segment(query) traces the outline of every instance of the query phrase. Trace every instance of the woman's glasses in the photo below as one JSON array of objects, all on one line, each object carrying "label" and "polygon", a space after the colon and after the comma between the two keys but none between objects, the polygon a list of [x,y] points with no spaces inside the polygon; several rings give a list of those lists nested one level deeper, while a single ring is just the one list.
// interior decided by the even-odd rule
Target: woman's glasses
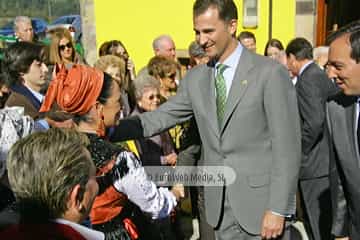
[{"label": "woman's glasses", "polygon": [[161,97],[161,95],[160,94],[156,94],[156,95],[153,94],[149,96],[148,99],[150,100],[154,100],[155,98],[160,99]]},{"label": "woman's glasses", "polygon": [[66,47],[67,48],[72,48],[72,46],[71,42],[66,43],[68,44],[63,45],[59,45],[59,50],[64,51]]}]

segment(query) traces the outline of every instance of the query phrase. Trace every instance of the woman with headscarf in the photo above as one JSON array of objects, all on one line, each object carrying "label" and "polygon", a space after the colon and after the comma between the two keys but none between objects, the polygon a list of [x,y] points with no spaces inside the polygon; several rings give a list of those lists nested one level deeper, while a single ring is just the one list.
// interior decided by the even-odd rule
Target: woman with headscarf
[{"label": "woman with headscarf", "polygon": [[[45,112],[49,110],[52,104],[56,102],[65,111],[73,114],[73,120],[76,124],[76,128],[81,132],[86,133],[90,141],[88,148],[96,167],[99,185],[99,194],[95,200],[90,216],[94,229],[104,232],[108,239],[131,239],[146,239],[150,236],[145,235],[140,231],[140,238],[130,218],[132,209],[130,201],[136,204],[143,211],[150,214],[154,219],[168,216],[176,203],[176,199],[182,195],[184,190],[180,187],[176,187],[169,191],[165,188],[157,188],[153,182],[148,180],[146,173],[140,162],[132,153],[105,140],[105,128],[118,124],[121,108],[120,100],[121,96],[118,83],[108,75],[94,68],[78,65],[74,65],[69,71],[63,65],[51,83],[40,111]],[[138,229],[144,224],[137,224]]]}]

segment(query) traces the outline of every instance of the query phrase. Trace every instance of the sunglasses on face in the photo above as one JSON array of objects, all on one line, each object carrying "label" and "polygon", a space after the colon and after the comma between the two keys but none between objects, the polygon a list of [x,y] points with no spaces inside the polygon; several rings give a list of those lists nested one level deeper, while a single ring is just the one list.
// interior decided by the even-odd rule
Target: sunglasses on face
[{"label": "sunglasses on face", "polygon": [[69,41],[67,44],[63,45],[59,45],[59,50],[63,51],[64,50],[66,49],[64,48],[72,48],[72,45]]},{"label": "sunglasses on face", "polygon": [[156,95],[153,94],[149,96],[148,99],[150,100],[154,100],[155,98],[160,99],[161,95],[160,94],[156,94]]},{"label": "sunglasses on face", "polygon": [[176,77],[176,73],[170,73],[172,74],[168,74],[167,77],[171,79],[175,79]]}]

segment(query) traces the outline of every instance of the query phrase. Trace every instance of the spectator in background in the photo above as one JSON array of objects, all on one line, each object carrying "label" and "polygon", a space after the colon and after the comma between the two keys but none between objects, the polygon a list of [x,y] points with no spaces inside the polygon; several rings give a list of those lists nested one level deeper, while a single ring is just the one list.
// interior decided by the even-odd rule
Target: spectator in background
[{"label": "spectator in background", "polygon": [[[159,134],[152,137],[136,140],[137,145],[140,158],[144,166],[155,166],[168,165],[175,166],[177,159],[177,155],[171,137],[167,131]],[[160,99],[161,97],[159,87],[160,89],[160,84],[158,80],[151,76],[147,75],[143,75],[138,78],[135,83],[135,95],[137,100],[137,104],[135,110],[131,115],[136,116],[144,112],[149,112],[157,109],[160,104]]]},{"label": "spectator in background", "polygon": [[171,59],[174,60],[176,59],[176,49],[175,44],[172,38],[168,35],[161,35],[156,38],[153,41],[152,45],[155,57],[156,56],[163,56]]},{"label": "spectator in background", "polygon": [[121,97],[121,99],[123,106],[122,112],[124,116],[128,116],[134,107],[134,102],[133,98],[130,99],[132,89],[129,88],[129,82],[126,81],[125,76],[125,63],[123,59],[114,55],[102,55],[97,61],[94,66],[95,67],[110,75],[115,80],[119,82],[121,91],[122,92]]},{"label": "spectator in background", "polygon": [[118,40],[114,40],[106,42],[105,42],[100,46],[99,51],[99,55],[100,57],[106,55],[114,55],[123,59],[125,63],[126,68],[125,69],[125,80],[128,84],[133,80],[134,80],[136,76],[135,71],[135,66],[133,62],[130,58],[127,50],[122,42]]},{"label": "spectator in background", "polygon": [[313,54],[315,63],[317,63],[322,70],[325,70],[325,65],[326,65],[328,61],[329,47],[327,46],[319,46],[313,49]]},{"label": "spectator in background", "polygon": [[195,66],[200,64],[204,64],[208,62],[209,61],[209,57],[206,54],[204,50],[201,46],[200,44],[199,44],[195,41],[194,41],[189,45],[188,52],[190,57],[190,61],[189,66],[191,68]]},{"label": "spectator in background", "polygon": [[73,64],[86,64],[84,59],[76,52],[75,48],[75,44],[72,37],[70,33],[67,29],[63,28],[58,28],[51,32],[51,40],[49,52],[49,58],[50,64],[64,64],[69,67]]},{"label": "spectator in background", "polygon": [[3,72],[2,75],[11,88],[12,92],[6,102],[6,106],[20,106],[24,107],[25,115],[30,115],[33,119],[37,119],[41,116],[38,111],[42,102],[43,96],[40,92],[41,87],[46,83],[46,76],[48,69],[44,62],[45,60],[45,51],[43,46],[38,44],[27,42],[18,42],[11,45],[6,49],[2,63],[2,68]]},{"label": "spectator in background", "polygon": [[34,38],[34,34],[32,25],[31,20],[29,17],[25,16],[17,16],[14,21],[14,27],[15,37],[19,40],[17,41],[22,41],[33,42]]},{"label": "spectator in background", "polygon": [[248,31],[244,31],[240,33],[237,38],[244,47],[254,52],[256,52],[256,39],[254,34]]},{"label": "spectator in background", "polygon": [[326,75],[313,60],[313,48],[309,41],[303,38],[295,38],[287,45],[286,50],[288,67],[293,74],[299,78],[295,86],[297,94],[298,104],[301,122],[301,129],[302,139],[301,143],[302,151],[302,157],[301,166],[299,174],[299,189],[301,196],[301,205],[304,212],[304,225],[307,233],[311,239],[318,240],[324,240],[331,239],[331,202],[329,184],[329,164],[330,160],[329,151],[329,136],[326,127],[326,102],[329,97],[335,93],[335,89],[333,85]]},{"label": "spectator in background", "polygon": [[278,59],[281,52],[284,48],[281,42],[277,39],[271,39],[266,43],[264,52],[264,56],[267,56],[273,59]]},{"label": "spectator in background", "polygon": [[3,79],[1,72],[0,75],[0,109],[1,109],[5,106],[5,102],[6,102],[8,97],[10,93],[10,90],[4,80],[4,77]]},{"label": "spectator in background", "polygon": [[44,96],[40,91],[46,83],[48,69],[44,62],[46,61],[44,46],[36,43],[26,42],[18,42],[11,45],[6,49],[2,63],[2,76],[11,89],[11,93],[6,102],[5,105],[9,107],[14,106],[19,106],[24,108],[24,114],[30,116],[46,129],[50,126],[61,127],[71,127],[71,121],[63,121],[68,118],[65,114],[58,112],[56,106],[52,109],[51,113],[45,115],[38,112],[44,97]]},{"label": "spectator in background", "polygon": [[[176,49],[175,44],[172,38],[168,35],[161,35],[156,38],[153,41],[152,45],[154,53],[155,56],[159,56],[167,58],[174,61],[177,61],[176,54]],[[176,83],[178,84],[184,73],[182,70],[180,65],[178,65],[178,68],[176,72]],[[138,74],[149,74],[148,68],[146,67],[145,67],[140,70]]]},{"label": "spectator in background", "polygon": [[161,101],[162,102],[166,101],[170,96],[175,95],[177,87],[177,85],[175,81],[176,77],[176,72],[178,68],[178,63],[171,59],[163,56],[156,56],[152,58],[151,58],[149,62],[147,67],[149,74],[159,80],[160,84],[160,93],[162,98]]},{"label": "spectator in background", "polygon": [[95,176],[95,166],[86,147],[88,143],[87,137],[72,130],[63,130],[54,128],[46,132],[36,133],[18,141],[11,149],[7,161],[7,166],[10,185],[15,195],[20,215],[20,223],[9,227],[0,234],[2,239],[27,239],[31,238],[44,239],[76,239],[81,240],[90,239],[103,240],[105,234],[85,227],[79,224],[89,215],[93,202],[98,192],[98,185]]}]

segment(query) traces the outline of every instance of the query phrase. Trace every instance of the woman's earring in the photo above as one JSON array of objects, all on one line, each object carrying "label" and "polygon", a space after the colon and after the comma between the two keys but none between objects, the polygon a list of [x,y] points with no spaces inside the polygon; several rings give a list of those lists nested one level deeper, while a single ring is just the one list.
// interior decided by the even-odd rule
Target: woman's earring
[{"label": "woman's earring", "polygon": [[103,113],[100,113],[100,120],[98,124],[96,132],[99,137],[104,137],[105,135],[105,131],[106,129],[104,121],[104,117]]}]

